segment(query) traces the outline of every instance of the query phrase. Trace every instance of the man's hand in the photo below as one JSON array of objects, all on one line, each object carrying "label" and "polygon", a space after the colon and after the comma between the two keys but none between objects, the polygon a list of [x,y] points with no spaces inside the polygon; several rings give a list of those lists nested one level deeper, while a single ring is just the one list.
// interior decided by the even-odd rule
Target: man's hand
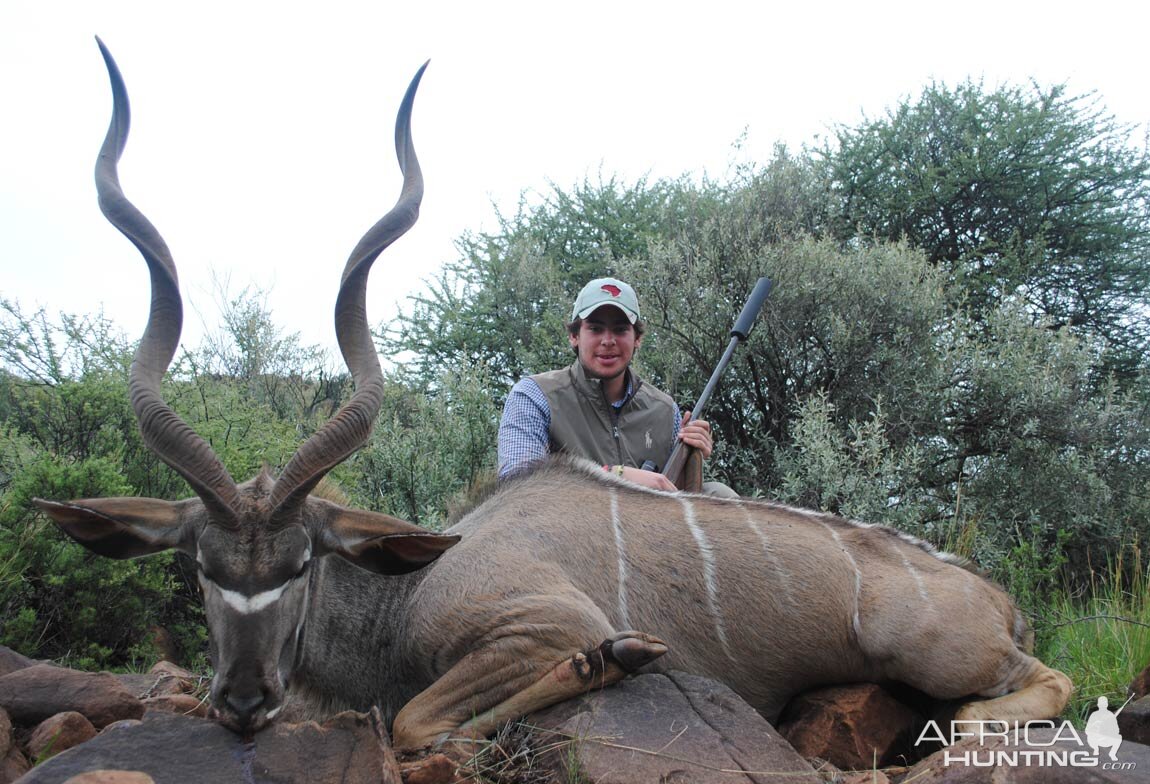
[{"label": "man's hand", "polygon": [[698,449],[703,459],[709,458],[713,449],[713,443],[710,424],[704,420],[692,421],[690,411],[683,412],[678,438],[688,445]]},{"label": "man's hand", "polygon": [[671,492],[677,492],[678,488],[666,477],[659,473],[632,467],[623,467],[622,477],[627,480],[649,488]]}]

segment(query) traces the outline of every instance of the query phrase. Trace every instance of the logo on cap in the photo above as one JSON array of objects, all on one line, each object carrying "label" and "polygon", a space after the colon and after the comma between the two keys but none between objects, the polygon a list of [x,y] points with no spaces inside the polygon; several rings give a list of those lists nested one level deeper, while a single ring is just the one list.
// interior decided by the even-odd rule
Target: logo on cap
[{"label": "logo on cap", "polygon": [[600,287],[602,290],[608,293],[613,297],[618,297],[622,293],[620,288],[612,284],[606,284]]}]

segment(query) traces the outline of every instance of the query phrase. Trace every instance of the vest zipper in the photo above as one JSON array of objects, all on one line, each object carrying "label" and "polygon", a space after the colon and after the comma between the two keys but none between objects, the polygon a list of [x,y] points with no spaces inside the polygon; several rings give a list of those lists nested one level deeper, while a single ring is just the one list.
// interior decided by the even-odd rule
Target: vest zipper
[{"label": "vest zipper", "polygon": [[624,462],[623,457],[621,437],[618,424],[620,416],[620,410],[612,405],[612,434],[616,444],[618,460],[621,466]]}]

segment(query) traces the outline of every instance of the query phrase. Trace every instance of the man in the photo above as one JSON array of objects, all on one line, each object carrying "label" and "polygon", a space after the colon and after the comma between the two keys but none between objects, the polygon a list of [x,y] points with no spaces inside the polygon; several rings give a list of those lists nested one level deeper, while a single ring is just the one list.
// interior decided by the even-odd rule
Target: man
[{"label": "man", "polygon": [[[627,283],[609,277],[589,282],[577,296],[567,329],[569,342],[578,359],[569,367],[521,379],[511,390],[505,405],[498,436],[500,479],[525,470],[554,450],[592,459],[625,479],[651,488],[674,491],[672,482],[659,473],[677,440],[697,448],[705,460],[713,451],[710,424],[704,421],[691,421],[669,396],[638,378],[629,366],[642,341],[644,329],[635,292]],[[655,470],[644,470],[644,462]]]}]

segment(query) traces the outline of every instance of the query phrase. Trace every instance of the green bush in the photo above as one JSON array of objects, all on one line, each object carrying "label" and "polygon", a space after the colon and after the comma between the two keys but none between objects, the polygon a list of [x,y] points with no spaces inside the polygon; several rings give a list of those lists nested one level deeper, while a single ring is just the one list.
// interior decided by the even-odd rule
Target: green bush
[{"label": "green bush", "polygon": [[0,643],[30,656],[60,660],[84,669],[129,665],[147,658],[150,626],[164,624],[174,612],[175,585],[171,569],[174,555],[165,554],[137,561],[119,561],[98,557],[72,542],[30,508],[31,497],[64,499],[131,494],[116,464],[98,456],[74,464],[44,456],[27,466],[6,492],[0,516],[0,561],[11,578],[0,584]]},{"label": "green bush", "polygon": [[185,483],[143,446],[128,400],[127,371],[130,349],[104,318],[61,317],[58,325],[39,312],[28,317],[13,302],[0,302],[0,410],[4,415],[0,430],[0,642],[31,656],[58,659],[83,668],[130,666],[150,657],[151,626],[165,626],[176,636],[190,662],[203,647],[202,616],[184,567],[172,553],[138,561],[116,561],[96,556],[70,540],[30,505],[32,497],[63,500],[102,496],[145,495],[170,499],[187,492]]},{"label": "green bush", "polygon": [[829,511],[854,519],[882,523],[919,534],[925,533],[921,521],[929,515],[927,501],[916,485],[922,462],[922,454],[913,443],[898,447],[892,445],[887,435],[888,422],[881,407],[877,405],[870,419],[864,422],[850,421],[844,432],[835,424],[834,409],[825,395],[810,397],[801,409],[795,427],[793,446],[780,451],[779,466],[781,481],[777,493],[779,498],[801,506]]},{"label": "green bush", "polygon": [[500,411],[487,390],[490,380],[482,368],[445,374],[429,389],[412,388],[394,381],[389,384],[377,426],[368,445],[335,472],[335,476],[355,502],[424,526],[439,527],[445,522],[449,504],[472,484],[493,474],[496,460],[496,432]]}]

